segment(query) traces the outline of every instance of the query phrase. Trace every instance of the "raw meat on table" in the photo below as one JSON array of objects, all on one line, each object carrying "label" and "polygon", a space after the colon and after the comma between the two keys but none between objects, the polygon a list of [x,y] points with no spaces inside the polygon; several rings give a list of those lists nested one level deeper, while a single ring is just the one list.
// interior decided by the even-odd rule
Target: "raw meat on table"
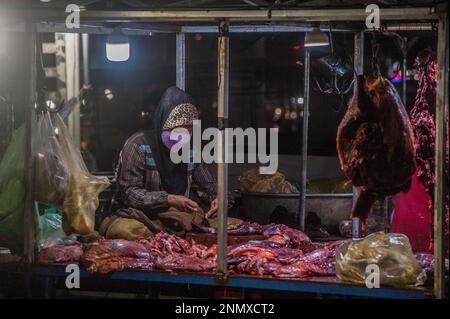
[{"label": "raw meat on table", "polygon": [[155,268],[160,269],[171,271],[201,271],[206,272],[214,270],[216,266],[216,256],[204,259],[196,256],[188,256],[180,254],[173,253],[166,256],[157,258],[155,265]]},{"label": "raw meat on table", "polygon": [[38,257],[38,263],[47,264],[63,263],[72,262],[77,262],[83,254],[83,247],[81,243],[73,243],[75,244],[65,245],[63,244],[45,247],[39,252]]},{"label": "raw meat on table", "polygon": [[144,245],[136,241],[130,241],[119,239],[114,239],[110,240],[100,240],[88,245],[86,251],[81,258],[81,262],[86,266],[88,271],[92,272],[107,273],[114,271],[120,271],[126,269],[150,269],[152,268],[155,257]]},{"label": "raw meat on table", "polygon": [[301,249],[302,251],[307,252],[314,251],[315,247],[310,238],[305,234],[299,230],[291,228],[283,224],[271,224],[264,226],[263,234],[271,241],[274,241],[289,247]]},{"label": "raw meat on table", "polygon": [[257,275],[270,275],[280,277],[285,277],[300,278],[308,276],[335,275],[335,253],[337,248],[342,242],[340,241],[316,244],[311,242],[308,236],[298,230],[292,229],[284,225],[278,225],[272,224],[264,226],[264,234],[267,239],[260,241],[251,241],[237,245],[229,246],[227,255],[230,266],[230,272]]},{"label": "raw meat on table", "polygon": [[89,244],[86,252],[83,257],[86,258],[105,258],[113,256],[118,257],[146,258],[150,257],[150,254],[147,248],[139,242],[120,239],[112,239],[108,240],[99,240],[91,244]]},{"label": "raw meat on table", "polygon": [[93,260],[83,259],[83,263],[87,268],[88,271],[92,273],[97,272],[101,274],[105,274],[110,273],[115,271],[132,270],[134,269],[149,270],[153,269],[154,262],[146,258],[121,257],[113,256],[109,257],[111,258],[97,259]]},{"label": "raw meat on table", "polygon": [[100,240],[88,246],[85,254],[81,258],[82,262],[90,272],[108,273],[114,271],[120,271],[126,269],[140,269],[151,270],[155,268],[167,270],[208,271],[215,268],[217,251],[216,246],[208,247],[202,245],[192,244],[179,237],[162,232],[152,238],[140,239],[136,241],[130,241],[118,239],[110,240]]},{"label": "raw meat on table", "polygon": [[286,248],[275,248],[271,249],[254,247],[251,249],[244,248],[240,250],[235,248],[232,255],[228,255],[236,261],[238,256],[241,257],[241,262],[236,265],[229,266],[234,272],[258,275],[271,275],[279,277],[283,277],[300,278],[308,276],[323,276],[335,274],[335,258],[336,246],[329,246],[332,248],[323,248],[304,254],[300,249]]},{"label": "raw meat on table", "polygon": [[154,236],[156,237],[145,239],[137,240],[142,244],[148,249],[152,251],[162,253],[166,253],[170,254],[174,252],[177,253],[183,253],[189,251],[192,247],[191,243],[177,236],[168,234],[164,232],[160,232]]},{"label": "raw meat on table", "polygon": [[[257,224],[244,222],[242,230],[253,232],[257,231],[265,236],[266,240],[256,240],[229,246],[227,252],[230,272],[255,275],[269,275],[283,277],[298,277],[334,274],[334,253],[340,242],[336,242],[321,244],[312,243],[308,236],[298,230],[292,229],[284,225],[271,224],[264,226]],[[86,266],[89,272],[97,272],[103,274],[130,269],[176,271],[210,272],[215,270],[217,261],[217,245],[207,246],[193,242],[189,242],[179,237],[162,232],[153,237],[131,241],[119,239],[109,240],[100,240],[88,245],[84,254],[82,254],[81,244],[76,246],[79,250],[82,264]],[[62,249],[58,246],[54,246],[42,254],[42,258],[53,252],[59,253]],[[71,258],[46,258],[50,263]],[[64,251],[69,251],[66,245]]]},{"label": "raw meat on table", "polygon": [[230,235],[247,235],[262,234],[263,232],[263,228],[261,225],[256,223],[242,222],[241,224],[236,227],[227,229],[227,233]]},{"label": "raw meat on table", "polygon": [[[418,253],[416,254],[415,255],[416,259],[421,267],[426,271],[427,275],[428,276],[432,276],[434,273],[434,267],[435,259],[433,254],[425,253]],[[448,276],[449,272],[449,259],[445,257],[444,266],[444,271],[447,276]]]}]

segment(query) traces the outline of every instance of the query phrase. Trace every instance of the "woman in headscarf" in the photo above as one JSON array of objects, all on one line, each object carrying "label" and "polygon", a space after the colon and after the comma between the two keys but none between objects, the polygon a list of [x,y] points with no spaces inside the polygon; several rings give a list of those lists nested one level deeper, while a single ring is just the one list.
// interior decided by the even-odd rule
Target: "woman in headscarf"
[{"label": "woman in headscarf", "polygon": [[185,143],[190,141],[190,134],[180,135],[178,141],[170,140],[170,132],[177,128],[185,128],[188,133],[192,132],[193,121],[199,119],[199,113],[193,102],[192,98],[184,91],[176,87],[170,87],[164,92],[154,117],[154,130],[136,133],[127,140],[120,154],[116,176],[118,185],[113,207],[114,213],[103,220],[98,231],[107,238],[122,238],[130,240],[151,236],[160,231],[164,231],[182,236],[194,227],[201,227],[205,225],[205,220],[202,208],[213,212],[217,208],[216,191],[216,182],[203,164],[182,163],[174,164],[170,157],[170,149],[177,142]]}]

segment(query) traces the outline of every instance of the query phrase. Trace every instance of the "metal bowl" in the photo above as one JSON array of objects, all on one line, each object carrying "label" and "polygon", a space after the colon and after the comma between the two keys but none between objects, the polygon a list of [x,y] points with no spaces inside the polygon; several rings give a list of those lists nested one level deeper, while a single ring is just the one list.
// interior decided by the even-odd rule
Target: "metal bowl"
[{"label": "metal bowl", "polygon": [[[300,194],[266,193],[256,193],[240,192],[242,199],[242,214],[244,219],[254,222],[265,224],[273,222],[281,222],[293,227],[299,227],[299,210]],[[306,194],[306,213],[310,212],[314,212],[321,218],[323,227],[328,231],[332,233],[339,233],[339,223],[343,220],[347,219],[352,207],[353,199],[353,194]],[[283,215],[287,213],[287,217]]]}]

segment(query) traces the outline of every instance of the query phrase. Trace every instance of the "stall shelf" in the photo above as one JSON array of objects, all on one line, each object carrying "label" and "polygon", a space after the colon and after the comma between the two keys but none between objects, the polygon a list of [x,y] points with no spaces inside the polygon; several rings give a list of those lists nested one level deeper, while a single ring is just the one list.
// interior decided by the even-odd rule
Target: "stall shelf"
[{"label": "stall shelf", "polygon": [[[232,275],[228,276],[225,282],[218,282],[214,273],[163,272],[155,271],[130,271],[116,272],[106,275],[92,274],[81,268],[80,273],[80,281],[82,284],[85,280],[94,279],[135,281],[139,281],[151,283],[168,283],[182,285],[190,285],[213,286],[219,288],[232,288],[266,290],[283,292],[306,293],[339,296],[351,296],[373,298],[414,299],[423,299],[432,298],[432,290],[421,287],[415,287],[404,289],[391,288],[387,287],[375,288],[369,288],[359,285],[340,282],[336,277],[314,277],[303,279],[278,279],[267,277],[258,277],[247,275]],[[64,278],[68,276],[63,265],[51,266],[36,265],[32,267],[30,273],[32,277],[51,278]]]}]

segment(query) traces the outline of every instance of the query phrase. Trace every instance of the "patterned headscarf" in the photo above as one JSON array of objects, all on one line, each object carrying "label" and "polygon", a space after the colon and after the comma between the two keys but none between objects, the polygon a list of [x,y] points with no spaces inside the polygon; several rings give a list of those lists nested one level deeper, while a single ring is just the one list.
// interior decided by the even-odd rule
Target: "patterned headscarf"
[{"label": "patterned headscarf", "polygon": [[193,121],[199,119],[199,114],[197,108],[193,104],[187,103],[177,105],[173,108],[163,126],[163,130],[171,130],[177,127],[182,126],[186,126],[193,125]]}]

